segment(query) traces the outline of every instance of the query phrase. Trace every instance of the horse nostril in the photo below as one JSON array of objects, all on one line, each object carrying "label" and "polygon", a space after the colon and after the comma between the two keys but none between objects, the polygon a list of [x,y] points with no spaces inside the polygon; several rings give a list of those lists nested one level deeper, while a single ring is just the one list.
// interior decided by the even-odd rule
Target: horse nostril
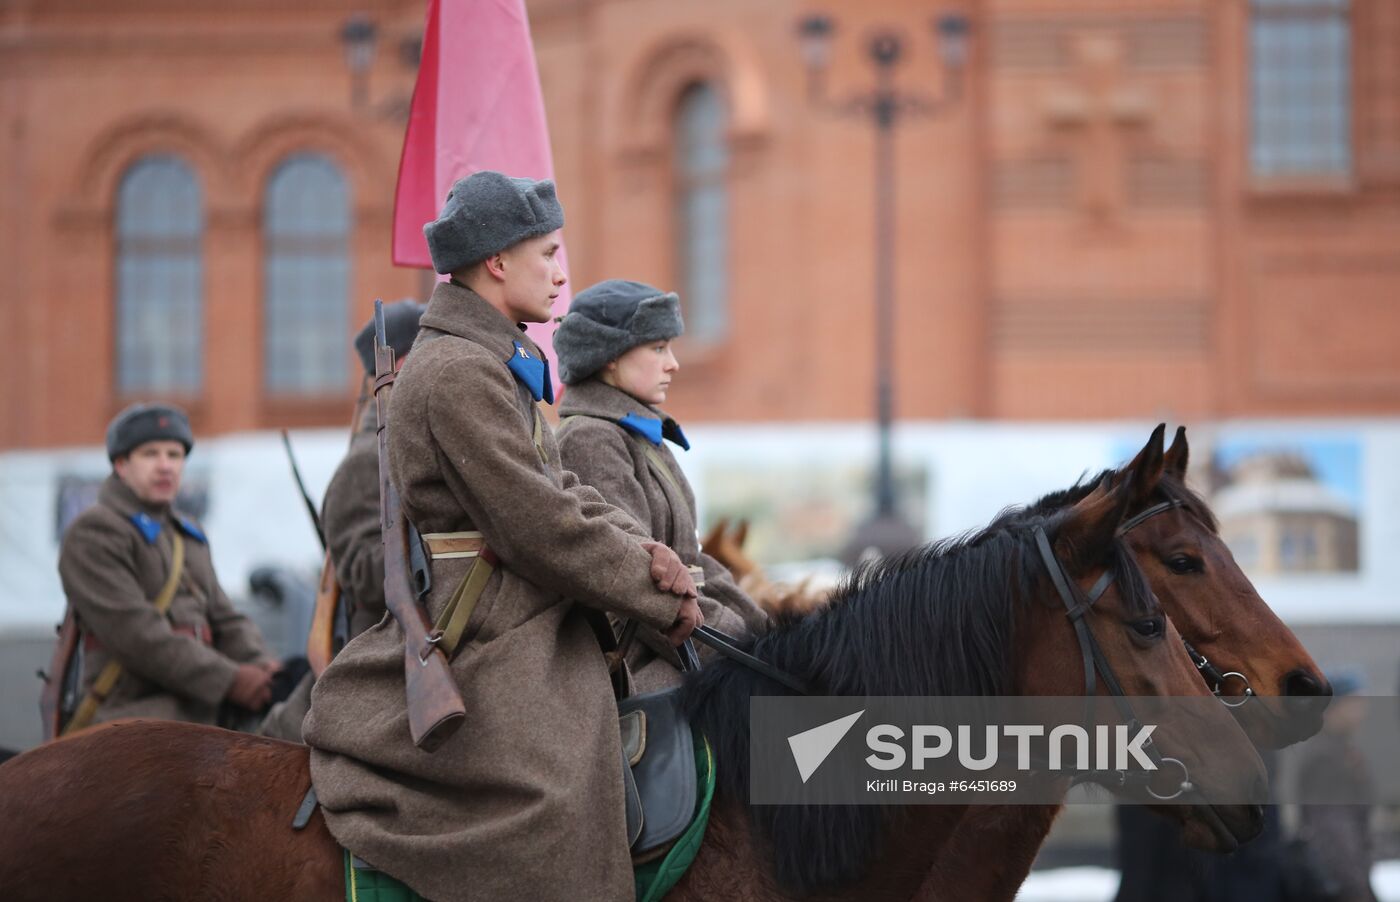
[{"label": "horse nostril", "polygon": [[1283,679],[1282,688],[1284,707],[1288,715],[1309,720],[1320,717],[1330,703],[1332,692],[1331,685],[1318,676],[1306,670],[1300,669],[1289,672]]},{"label": "horse nostril", "polygon": [[1331,686],[1317,676],[1305,670],[1300,669],[1289,672],[1282,680],[1283,696],[1319,696],[1330,697],[1332,693]]}]

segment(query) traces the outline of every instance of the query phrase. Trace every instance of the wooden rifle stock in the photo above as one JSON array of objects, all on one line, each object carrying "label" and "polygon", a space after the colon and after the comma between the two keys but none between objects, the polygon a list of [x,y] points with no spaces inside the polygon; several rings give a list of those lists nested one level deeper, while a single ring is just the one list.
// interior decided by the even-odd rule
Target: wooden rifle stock
[{"label": "wooden rifle stock", "polygon": [[43,740],[48,741],[61,735],[63,727],[75,708],[81,674],[76,670],[79,664],[78,647],[80,640],[80,630],[72,609],[68,607],[65,611],[65,617],[57,631],[57,641],[52,653],[48,670],[38,672],[44,683],[40,698],[40,710],[43,723]]},{"label": "wooden rifle stock", "polygon": [[[341,610],[346,603],[324,535],[324,530],[317,517],[318,533],[322,536],[323,562],[306,647],[306,656],[314,677],[319,678],[341,646],[348,640],[348,612]],[[360,394],[352,418],[350,433],[352,443],[359,430],[369,399],[367,378],[362,381]],[[293,471],[300,486],[300,476],[293,459]],[[337,625],[345,628],[337,636]],[[288,445],[289,458],[292,453]],[[307,496],[303,485],[302,493]]]},{"label": "wooden rifle stock", "polygon": [[335,632],[336,616],[343,601],[341,590],[329,551],[323,555],[323,564],[318,586],[306,648],[306,658],[315,677],[319,678],[329,664],[336,651]]},{"label": "wooden rifle stock", "polygon": [[441,639],[419,598],[410,578],[410,527],[402,511],[399,496],[390,479],[387,443],[387,430],[390,394],[396,374],[393,350],[387,344],[381,300],[375,300],[375,375],[374,395],[376,404],[382,537],[384,542],[385,604],[405,634],[404,657],[408,718],[413,743],[426,751],[433,751],[455,732],[465,718],[465,707],[446,659],[438,644]]}]

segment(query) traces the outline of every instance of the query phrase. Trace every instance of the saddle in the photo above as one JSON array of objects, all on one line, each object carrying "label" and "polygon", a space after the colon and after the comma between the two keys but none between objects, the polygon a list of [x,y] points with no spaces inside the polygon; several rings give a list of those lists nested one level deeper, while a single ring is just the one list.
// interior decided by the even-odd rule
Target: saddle
[{"label": "saddle", "polygon": [[698,795],[695,749],[691,727],[679,705],[680,688],[671,688],[625,698],[618,702],[622,748],[627,834],[634,864],[641,864],[665,855],[690,825],[695,815]]}]

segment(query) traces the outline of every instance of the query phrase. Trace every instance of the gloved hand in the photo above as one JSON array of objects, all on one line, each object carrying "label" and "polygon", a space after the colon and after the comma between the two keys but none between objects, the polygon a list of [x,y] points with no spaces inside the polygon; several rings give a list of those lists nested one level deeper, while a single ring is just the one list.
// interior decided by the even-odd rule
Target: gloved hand
[{"label": "gloved hand", "polygon": [[704,623],[704,616],[695,597],[687,597],[683,601],[675,622],[665,633],[668,640],[675,646],[680,647],[695,629]]},{"label": "gloved hand", "polygon": [[651,576],[658,589],[685,598],[695,599],[698,595],[693,578],[688,569],[672,549],[661,542],[643,542],[641,546],[651,554]]},{"label": "gloved hand", "polygon": [[266,707],[271,697],[271,684],[272,674],[262,661],[261,663],[247,663],[238,665],[233,682],[226,695],[227,700],[250,711],[259,711]]}]

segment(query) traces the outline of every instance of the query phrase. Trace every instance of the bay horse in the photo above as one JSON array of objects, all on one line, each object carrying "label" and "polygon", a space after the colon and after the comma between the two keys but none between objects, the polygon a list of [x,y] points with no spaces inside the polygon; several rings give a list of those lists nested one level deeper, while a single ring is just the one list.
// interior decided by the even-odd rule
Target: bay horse
[{"label": "bay horse", "polygon": [[[1180,426],[1163,458],[1163,473],[1153,492],[1141,495],[1133,504],[1121,532],[1165,610],[1184,637],[1182,649],[1195,664],[1206,684],[1229,708],[1256,747],[1277,749],[1306,739],[1319,731],[1331,690],[1318,667],[1295,636],[1260,597],[1219,536],[1215,518],[1204,500],[1185,485],[1190,452],[1185,428]],[[920,897],[932,900],[943,897],[943,887],[954,886],[978,900],[1012,900],[1060,809],[1055,806],[985,806],[970,810],[927,878]],[[1129,465],[1084,479],[1071,488],[1046,495],[1027,507],[1010,509],[999,516],[997,523],[1044,515],[1082,501],[1100,482],[1116,483],[1151,460],[1161,446],[1165,426],[1159,425],[1147,445]],[[976,850],[990,844],[1005,850],[998,869],[972,867]]]},{"label": "bay horse", "polygon": [[[752,644],[752,652],[826,694],[905,695],[1079,694],[1084,688],[1077,639],[1036,552],[1035,530],[1048,535],[1056,558],[1081,593],[1108,571],[1115,577],[1084,617],[1127,695],[1209,696],[1125,543],[1116,534],[1151,467],[1101,486],[1068,509],[1000,524],[859,570],[826,608],[779,624]],[[288,826],[310,781],[305,748],[272,740],[178,723],[132,722],[103,725],[40,747],[0,767],[0,884],[11,898],[285,898],[342,899],[341,855],[318,810],[301,832]],[[770,808],[746,806],[748,704],[751,695],[781,692],[776,683],[727,661],[716,661],[687,683],[686,698],[695,723],[715,746],[720,782],[706,838],[695,863],[670,898],[778,899],[798,894],[827,898],[912,898],[953,836],[963,811],[946,806]],[[1205,845],[1224,849],[1253,836],[1261,825],[1258,806],[1210,804],[1209,798],[1239,797],[1265,780],[1261,761],[1223,707],[1208,726],[1217,760],[1208,763],[1198,736],[1159,731],[1155,743],[1186,764],[1203,797],[1199,805],[1172,808]]]}]

